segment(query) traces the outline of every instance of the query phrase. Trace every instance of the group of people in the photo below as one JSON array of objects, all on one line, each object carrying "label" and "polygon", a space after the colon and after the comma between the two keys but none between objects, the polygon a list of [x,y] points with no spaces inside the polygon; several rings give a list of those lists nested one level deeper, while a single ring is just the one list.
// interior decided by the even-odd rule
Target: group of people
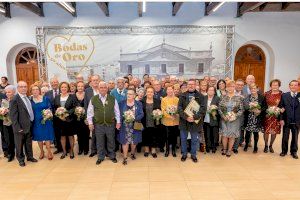
[{"label": "group of people", "polygon": [[[270,90],[264,93],[256,86],[254,75],[248,75],[245,81],[240,79],[235,81],[228,78],[219,80],[215,77],[206,76],[202,79],[185,79],[167,75],[159,80],[155,77],[145,74],[142,80],[130,74],[105,83],[98,75],[91,75],[86,83],[81,75],[76,76],[76,83],[59,82],[57,78],[50,79],[50,83],[40,80],[29,87],[25,81],[19,81],[16,87],[9,85],[6,77],[2,77],[0,97],[1,102],[0,115],[2,121],[0,126],[2,147],[5,156],[10,163],[16,157],[21,167],[25,166],[25,155],[28,162],[38,162],[33,156],[32,141],[37,141],[40,149],[39,159],[47,158],[52,161],[54,154],[61,154],[60,159],[65,159],[69,153],[70,160],[75,158],[74,146],[77,138],[78,144],[78,155],[97,156],[96,165],[101,164],[107,156],[112,162],[117,163],[116,152],[120,150],[122,154],[124,166],[128,164],[128,157],[132,160],[136,160],[136,153],[143,151],[144,156],[157,158],[159,151],[166,157],[170,155],[177,157],[177,149],[181,148],[181,161],[186,161],[190,152],[192,162],[197,162],[197,151],[216,153],[218,146],[224,156],[230,157],[233,153],[237,154],[240,146],[246,152],[252,145],[251,139],[253,134],[253,153],[258,153],[258,146],[259,134],[262,133],[265,143],[264,152],[274,153],[273,144],[277,135],[281,133],[283,126],[282,149],[280,156],[285,156],[288,152],[288,144],[290,131],[292,135],[290,151],[292,157],[298,160],[298,136],[300,125],[300,103],[299,80],[292,80],[289,84],[289,91],[284,93],[280,90],[281,80],[275,79],[270,82]],[[55,144],[56,152],[51,151],[51,144]]]}]

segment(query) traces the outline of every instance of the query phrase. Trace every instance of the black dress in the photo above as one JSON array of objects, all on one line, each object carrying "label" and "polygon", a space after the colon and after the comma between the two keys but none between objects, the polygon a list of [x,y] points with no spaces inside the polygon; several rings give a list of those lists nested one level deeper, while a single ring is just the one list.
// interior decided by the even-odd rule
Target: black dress
[{"label": "black dress", "polygon": [[[84,151],[85,153],[89,151],[89,136],[90,130],[89,132],[88,124],[87,126],[85,122],[86,118],[86,114],[85,117],[79,120],[81,121],[78,121],[77,118],[76,116],[73,122],[74,122],[74,127],[76,127],[75,133],[76,133],[78,138],[79,152],[80,152]],[[76,95],[75,94],[76,102],[77,102],[77,106],[84,107],[84,99],[80,100],[78,99]],[[85,112],[87,112],[86,110]]]}]

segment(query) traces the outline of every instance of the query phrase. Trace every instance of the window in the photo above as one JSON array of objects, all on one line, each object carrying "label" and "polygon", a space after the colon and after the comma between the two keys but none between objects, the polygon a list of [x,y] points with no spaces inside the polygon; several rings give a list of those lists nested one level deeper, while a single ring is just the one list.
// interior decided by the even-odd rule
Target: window
[{"label": "window", "polygon": [[179,73],[184,73],[184,64],[179,64]]},{"label": "window", "polygon": [[150,74],[150,68],[149,64],[146,64],[145,67],[145,72],[146,74]]},{"label": "window", "polygon": [[132,74],[132,65],[127,65],[128,69],[127,67],[127,72],[128,74]]},{"label": "window", "polygon": [[161,64],[161,72],[163,73],[167,73],[166,66],[166,64]]},{"label": "window", "polygon": [[204,63],[198,63],[198,73],[204,73]]}]

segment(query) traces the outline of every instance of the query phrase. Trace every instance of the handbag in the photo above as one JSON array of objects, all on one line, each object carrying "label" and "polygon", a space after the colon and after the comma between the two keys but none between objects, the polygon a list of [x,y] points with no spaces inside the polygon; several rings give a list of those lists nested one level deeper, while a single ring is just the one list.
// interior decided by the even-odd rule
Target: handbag
[{"label": "handbag", "polygon": [[134,122],[134,124],[133,129],[138,131],[142,131],[144,128],[142,123],[138,122]]}]

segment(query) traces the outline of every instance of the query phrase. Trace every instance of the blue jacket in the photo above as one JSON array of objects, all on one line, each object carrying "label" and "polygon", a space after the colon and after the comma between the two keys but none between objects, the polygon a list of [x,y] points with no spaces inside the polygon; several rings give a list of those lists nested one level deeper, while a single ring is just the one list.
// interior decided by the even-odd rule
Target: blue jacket
[{"label": "blue jacket", "polygon": [[292,123],[293,118],[295,118],[294,122],[299,125],[300,125],[300,93],[298,92],[296,97],[294,107],[293,104],[293,99],[291,95],[291,92],[288,92],[283,94],[280,102],[279,105],[280,108],[284,108],[285,110],[285,112],[281,115],[281,119],[284,120],[285,124],[288,125],[291,123]]},{"label": "blue jacket", "polygon": [[118,89],[114,88],[116,89],[114,89],[109,93],[113,96],[114,96],[118,103],[120,103],[122,101],[126,100],[127,96],[127,90],[125,89],[122,90],[124,91],[120,94],[119,92],[118,94]]}]

